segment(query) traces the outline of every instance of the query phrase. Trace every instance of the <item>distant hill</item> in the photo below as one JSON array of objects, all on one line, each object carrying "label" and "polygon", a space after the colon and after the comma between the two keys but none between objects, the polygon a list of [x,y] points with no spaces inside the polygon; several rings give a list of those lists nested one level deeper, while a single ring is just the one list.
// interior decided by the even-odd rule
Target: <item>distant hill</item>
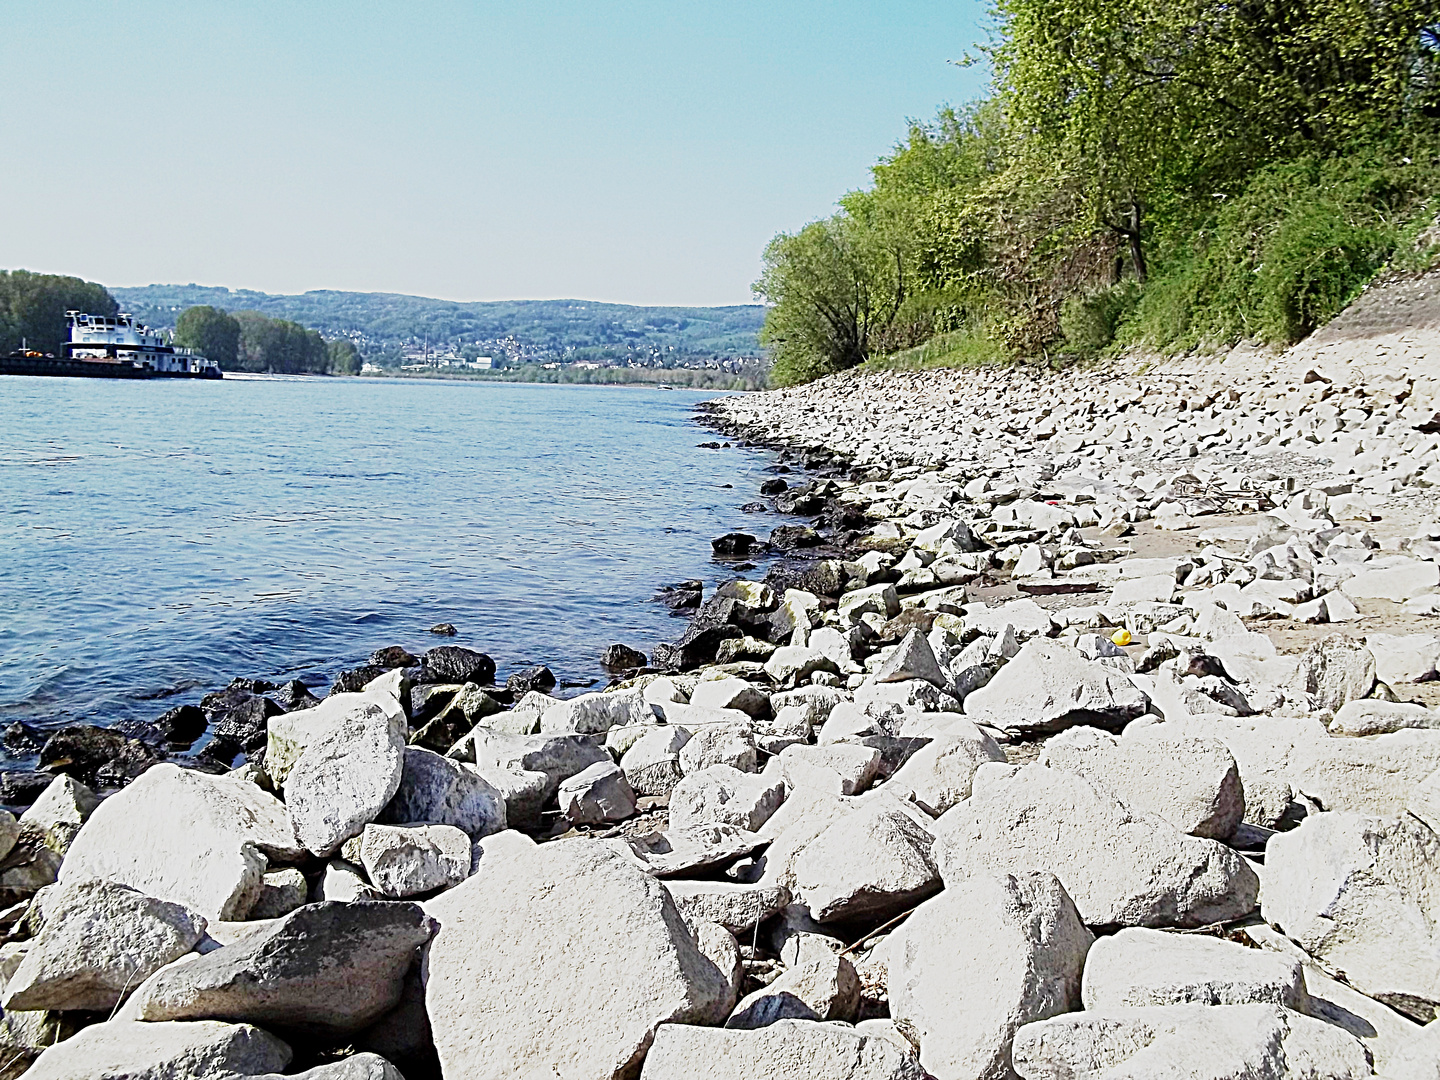
[{"label": "distant hill", "polygon": [[182,310],[201,303],[229,311],[252,310],[297,322],[329,338],[348,337],[368,356],[396,352],[404,345],[465,346],[506,353],[511,361],[606,359],[727,359],[761,356],[757,336],[765,314],[761,305],[718,307],[643,307],[572,300],[456,302],[400,294],[317,290],[298,295],[279,295],[190,284],[109,288],[121,307],[154,327],[171,327]]}]

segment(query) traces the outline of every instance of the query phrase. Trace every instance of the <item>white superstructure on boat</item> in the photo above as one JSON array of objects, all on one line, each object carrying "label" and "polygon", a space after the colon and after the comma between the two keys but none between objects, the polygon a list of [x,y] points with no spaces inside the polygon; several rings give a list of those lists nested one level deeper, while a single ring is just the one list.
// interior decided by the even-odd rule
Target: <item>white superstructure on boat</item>
[{"label": "white superstructure on boat", "polygon": [[65,357],[72,360],[120,364],[131,363],[154,374],[184,377],[219,378],[221,374],[219,365],[188,349],[175,348],[169,334],[140,324],[130,313],[120,313],[114,316],[99,316],[70,311],[66,313],[70,339],[65,346]]}]

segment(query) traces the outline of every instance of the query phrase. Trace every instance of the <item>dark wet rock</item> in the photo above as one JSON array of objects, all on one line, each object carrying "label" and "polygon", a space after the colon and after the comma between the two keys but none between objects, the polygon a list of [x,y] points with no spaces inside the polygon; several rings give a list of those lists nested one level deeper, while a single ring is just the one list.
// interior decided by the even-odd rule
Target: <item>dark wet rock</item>
[{"label": "dark wet rock", "polygon": [[703,593],[703,581],[693,579],[677,583],[661,586],[654,598],[673,610],[682,610],[698,608],[701,604]]},{"label": "dark wet rock", "polygon": [[414,667],[421,663],[421,659],[400,646],[396,645],[380,649],[372,653],[369,661],[371,665],[388,669]]},{"label": "dark wet rock", "polygon": [[411,686],[408,694],[409,704],[409,718],[412,726],[420,726],[432,719],[446,708],[463,687],[459,684],[437,683],[418,683]]},{"label": "dark wet rock", "polygon": [[717,556],[727,557],[736,556],[742,557],[747,555],[755,548],[761,544],[758,538],[750,534],[738,532],[731,532],[711,540],[712,553]]},{"label": "dark wet rock", "polygon": [[328,691],[329,695],[360,692],[370,682],[387,673],[388,669],[374,665],[367,665],[356,668],[344,670],[336,675]]},{"label": "dark wet rock", "polygon": [[213,733],[216,738],[232,741],[248,752],[263,745],[266,739],[268,718],[282,714],[281,707],[268,698],[256,696],[226,713],[214,722]]},{"label": "dark wet rock", "polygon": [[819,512],[820,523],[836,532],[864,531],[874,524],[866,518],[863,510],[853,504],[836,501],[832,501],[825,504]]},{"label": "dark wet rock", "polygon": [[740,511],[746,513],[761,513],[766,512],[771,508],[763,502],[748,502],[739,507]]},{"label": "dark wet rock", "polygon": [[693,623],[677,642],[658,644],[651,659],[654,666],[666,669],[689,670],[714,661],[716,653],[722,641],[745,636],[744,631],[740,627],[732,625],[704,626]]},{"label": "dark wet rock", "polygon": [[132,739],[145,743],[163,754],[169,746],[164,736],[154,724],[133,719],[121,719],[110,725],[108,730]]},{"label": "dark wet rock", "polygon": [[912,608],[904,610],[898,615],[884,624],[877,633],[877,638],[880,643],[885,643],[902,640],[912,629],[918,629],[921,634],[929,635],[939,611]]},{"label": "dark wet rock", "polygon": [[789,490],[776,497],[775,509],[781,513],[803,516],[818,514],[825,505],[823,498],[808,488],[798,487]]},{"label": "dark wet rock", "polygon": [[789,488],[789,484],[783,479],[776,478],[762,482],[759,490],[762,495],[771,496],[777,495],[785,491]]},{"label": "dark wet rock", "polygon": [[841,563],[835,560],[823,560],[814,562],[802,563],[789,562],[770,567],[765,576],[765,581],[780,597],[791,588],[824,597],[837,597],[843,592],[848,580]]},{"label": "dark wet rock", "polygon": [[486,686],[494,682],[495,662],[488,655],[458,646],[439,646],[426,652],[422,659],[422,682],[464,683],[471,682]]},{"label": "dark wet rock", "polygon": [[30,770],[6,770],[0,773],[0,803],[10,806],[27,806],[32,804],[56,778],[53,773]]},{"label": "dark wet rock", "polygon": [[456,636],[458,632],[455,626],[449,623],[440,623],[433,626],[429,629],[430,633],[443,636]]},{"label": "dark wet rock", "polygon": [[44,735],[19,721],[15,721],[6,728],[3,735],[3,745],[6,750],[14,754],[22,754],[34,752],[41,748],[45,740]]},{"label": "dark wet rock", "polygon": [[613,644],[603,651],[600,658],[602,665],[608,668],[618,670],[624,670],[646,666],[648,662],[646,655],[641,652],[623,644]]},{"label": "dark wet rock", "polygon": [[721,443],[717,441],[708,441],[697,444],[697,448],[712,449],[717,449],[721,448]]},{"label": "dark wet rock", "polygon": [[286,713],[312,708],[320,704],[320,699],[314,695],[304,683],[299,680],[290,680],[276,688],[269,696]]},{"label": "dark wet rock", "polygon": [[41,750],[40,767],[51,774],[64,773],[94,787],[121,786],[163,759],[163,755],[141,741],[92,725],[71,725],[51,735]]},{"label": "dark wet rock", "polygon": [[207,730],[208,722],[203,709],[193,705],[183,705],[171,709],[162,714],[154,721],[153,726],[167,743],[176,747],[188,747]]},{"label": "dark wet rock", "polygon": [[772,547],[787,551],[805,547],[812,547],[823,543],[823,539],[813,528],[797,525],[781,525],[772,530],[769,542]]},{"label": "dark wet rock", "polygon": [[223,690],[204,695],[199,706],[209,720],[214,720],[259,694],[275,690],[274,684],[261,680],[242,678],[236,678]]},{"label": "dark wet rock", "polygon": [[507,679],[506,688],[511,694],[520,697],[531,691],[547,693],[557,685],[555,675],[548,667],[541,665],[526,668],[513,674]]},{"label": "dark wet rock", "polygon": [[411,736],[409,743],[444,754],[486,717],[501,711],[501,704],[491,695],[472,682],[457,689],[447,686],[447,690],[455,690],[441,708]]}]

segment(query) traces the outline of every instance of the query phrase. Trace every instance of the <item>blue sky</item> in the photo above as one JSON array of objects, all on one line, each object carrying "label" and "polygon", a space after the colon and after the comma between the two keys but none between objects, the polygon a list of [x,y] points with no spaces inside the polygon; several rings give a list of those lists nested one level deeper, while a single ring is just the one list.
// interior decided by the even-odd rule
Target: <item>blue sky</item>
[{"label": "blue sky", "polygon": [[979,95],[985,75],[952,64],[984,36],[984,7],[973,2],[570,3],[250,3],[11,0],[0,36],[0,128],[5,164],[0,170],[0,267],[72,273],[117,286],[184,281],[287,293],[322,288],[401,292],[466,300],[571,297],[631,303],[716,304],[748,302],[765,242],[828,212],[841,193],[867,183],[869,165],[904,133],[906,120]]}]

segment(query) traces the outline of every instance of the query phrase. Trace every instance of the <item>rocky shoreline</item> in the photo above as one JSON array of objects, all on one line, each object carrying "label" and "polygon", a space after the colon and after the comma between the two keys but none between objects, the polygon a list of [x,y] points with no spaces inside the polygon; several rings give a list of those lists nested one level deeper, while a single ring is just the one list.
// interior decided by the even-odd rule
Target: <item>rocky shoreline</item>
[{"label": "rocky shoreline", "polygon": [[[205,726],[225,740],[207,768],[182,768],[125,745],[123,754],[73,737],[42,757],[47,784],[18,820],[0,816],[4,1074],[75,1080],[296,1075],[321,1080],[514,1077],[829,1080],[1378,1077],[1407,1080],[1440,1076],[1440,522],[1440,374],[1424,364],[1440,347],[1408,327],[1318,338],[1282,358],[1239,352],[1204,363],[1039,375],[1022,369],[837,376],[797,390],[724,398],[706,406],[705,421],[729,438],[782,451],[755,505],[794,516],[765,537],[732,532],[712,545],[738,572],[755,553],[778,554],[760,577],[675,585],[664,599],[692,616],[682,635],[647,656],[617,644],[604,657],[616,676],[606,689],[560,700],[546,668],[514,673],[501,688],[488,656],[456,646],[382,649],[316,699],[306,689],[240,682],[161,726],[176,741]],[[250,759],[226,770],[229,744]]]}]

